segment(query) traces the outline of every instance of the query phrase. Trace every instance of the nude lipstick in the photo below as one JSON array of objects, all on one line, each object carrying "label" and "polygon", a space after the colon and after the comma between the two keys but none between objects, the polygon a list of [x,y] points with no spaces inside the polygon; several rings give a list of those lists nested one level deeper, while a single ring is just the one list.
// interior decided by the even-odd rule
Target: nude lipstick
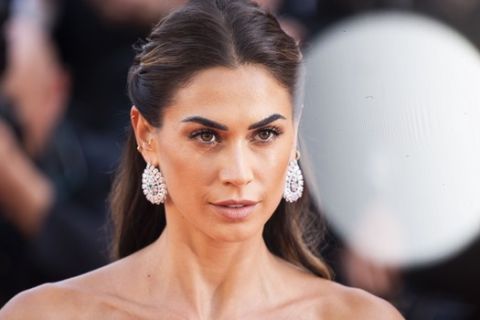
[{"label": "nude lipstick", "polygon": [[216,212],[220,215],[229,220],[237,221],[242,220],[248,217],[254,210],[258,202],[253,201],[249,200],[224,200],[226,201],[221,201],[213,203],[212,204]]}]

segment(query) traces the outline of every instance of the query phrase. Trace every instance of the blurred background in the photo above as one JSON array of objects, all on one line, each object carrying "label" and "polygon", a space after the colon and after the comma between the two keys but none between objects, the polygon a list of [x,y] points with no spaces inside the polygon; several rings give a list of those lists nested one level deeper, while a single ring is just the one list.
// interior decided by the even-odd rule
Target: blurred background
[{"label": "blurred background", "polygon": [[[56,281],[83,273],[105,264],[109,261],[108,205],[107,198],[113,174],[121,152],[125,129],[128,123],[130,106],[126,92],[127,71],[133,59],[132,45],[139,39],[145,37],[153,24],[172,10],[184,4],[183,0],[0,0],[0,301],[0,307],[18,292],[45,282]],[[437,259],[427,258],[420,263],[397,262],[364,253],[340,227],[336,217],[349,214],[328,206],[328,197],[323,198],[321,189],[317,195],[317,205],[324,214],[328,232],[320,249],[335,271],[337,281],[367,290],[392,302],[407,319],[480,319],[480,249],[479,226],[473,226],[474,232],[464,244]],[[414,13],[445,24],[466,38],[475,49],[480,45],[480,0],[266,0],[257,2],[278,16],[285,31],[299,41],[307,58],[314,54],[317,42],[325,39],[336,26],[366,14],[389,12]],[[367,229],[370,237],[382,243],[382,236],[378,228]],[[358,195],[352,191],[342,200],[351,204]],[[452,211],[451,216],[438,217],[427,215],[429,219],[456,219],[457,213]],[[341,130],[332,130],[330,141],[340,138]],[[356,56],[356,51],[342,52],[343,59]],[[464,190],[459,186],[458,192],[472,194],[477,190]],[[321,161],[309,165],[321,171]],[[324,85],[316,82],[307,86],[307,98],[309,88]],[[339,95],[348,96],[350,90],[343,90]],[[449,112],[455,113],[456,105],[450,105]],[[398,55],[402,56],[402,46],[397,46]],[[336,65],[340,75],[342,59]],[[375,99],[366,92],[362,98]],[[474,175],[469,178],[476,182],[480,177]],[[424,228],[424,234],[437,231]],[[443,92],[433,92],[441,99]],[[473,210],[472,214],[480,217],[480,212]],[[437,203],[440,199],[423,199]],[[431,56],[438,54],[432,49]],[[477,198],[469,202],[476,204]],[[428,219],[422,226],[429,225]]]}]

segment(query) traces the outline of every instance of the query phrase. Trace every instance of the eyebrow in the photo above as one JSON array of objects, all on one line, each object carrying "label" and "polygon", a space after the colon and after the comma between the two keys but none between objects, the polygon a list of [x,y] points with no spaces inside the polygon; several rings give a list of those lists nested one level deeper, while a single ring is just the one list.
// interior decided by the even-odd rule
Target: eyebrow
[{"label": "eyebrow", "polygon": [[182,120],[182,122],[192,122],[201,124],[207,127],[214,128],[219,130],[226,131],[228,130],[228,127],[212,120],[210,120],[206,118],[198,116],[191,116],[193,117],[188,117]]},{"label": "eyebrow", "polygon": [[265,126],[279,119],[281,119],[285,120],[286,118],[283,116],[279,114],[273,114],[268,117],[253,124],[248,127],[249,130],[257,129]]},{"label": "eyebrow", "polygon": [[[227,126],[206,118],[198,116],[192,116],[184,119],[180,122],[192,122],[201,124],[207,127],[213,128],[224,131],[228,130]],[[285,117],[279,114],[273,114],[249,126],[248,129],[251,130],[257,129],[267,125],[270,123],[275,121],[279,119],[286,119]]]}]

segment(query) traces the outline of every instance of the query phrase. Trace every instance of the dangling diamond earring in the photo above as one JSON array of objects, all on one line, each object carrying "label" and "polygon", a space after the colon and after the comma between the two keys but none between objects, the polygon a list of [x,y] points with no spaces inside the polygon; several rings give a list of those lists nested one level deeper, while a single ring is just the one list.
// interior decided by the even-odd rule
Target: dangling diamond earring
[{"label": "dangling diamond earring", "polygon": [[291,203],[296,201],[302,196],[304,183],[303,176],[300,168],[297,161],[299,158],[299,154],[297,150],[297,159],[290,161],[288,166],[284,191],[283,196],[286,201]]},{"label": "dangling diamond earring", "polygon": [[143,192],[147,199],[149,201],[153,204],[160,204],[165,202],[167,194],[167,190],[164,177],[158,169],[149,163],[147,165],[143,172],[142,177],[142,186]]}]

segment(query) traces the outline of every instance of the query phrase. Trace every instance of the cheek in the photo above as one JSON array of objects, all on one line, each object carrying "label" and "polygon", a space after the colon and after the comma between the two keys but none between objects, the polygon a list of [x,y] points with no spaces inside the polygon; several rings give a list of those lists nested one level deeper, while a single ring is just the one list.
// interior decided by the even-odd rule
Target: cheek
[{"label": "cheek", "polygon": [[213,175],[213,171],[207,157],[197,152],[192,152],[191,148],[177,144],[176,145],[166,146],[162,147],[164,151],[161,158],[161,168],[165,178],[170,196],[174,199],[184,199],[189,198],[195,195],[197,196],[202,193],[205,187],[209,185]]},{"label": "cheek", "polygon": [[261,181],[269,199],[276,205],[280,199],[283,193],[286,173],[288,165],[291,148],[289,144],[285,144],[267,154],[261,161],[262,165],[257,169],[259,180]]},{"label": "cheek", "polygon": [[288,154],[284,152],[276,152],[278,153],[273,153],[268,156],[268,158],[263,161],[263,170],[261,171],[263,175],[267,175],[271,178],[268,180],[273,180],[277,181],[280,179],[282,179],[286,170],[288,163]]}]

